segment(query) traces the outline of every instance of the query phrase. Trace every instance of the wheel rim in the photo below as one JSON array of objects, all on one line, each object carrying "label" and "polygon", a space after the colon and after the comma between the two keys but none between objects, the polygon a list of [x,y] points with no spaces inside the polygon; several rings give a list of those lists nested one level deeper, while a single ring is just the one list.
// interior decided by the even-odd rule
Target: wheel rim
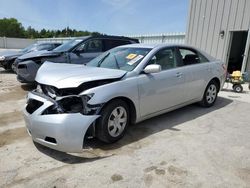
[{"label": "wheel rim", "polygon": [[217,90],[216,86],[213,84],[211,84],[208,88],[206,94],[206,99],[209,104],[210,104],[214,102],[216,98]]},{"label": "wheel rim", "polygon": [[108,130],[109,134],[113,137],[117,137],[118,136],[123,132],[127,122],[127,112],[125,108],[121,106],[117,107],[116,107],[111,113],[109,117],[108,124]]},{"label": "wheel rim", "polygon": [[238,92],[242,91],[241,90],[241,89],[238,85],[236,88],[237,93]]}]

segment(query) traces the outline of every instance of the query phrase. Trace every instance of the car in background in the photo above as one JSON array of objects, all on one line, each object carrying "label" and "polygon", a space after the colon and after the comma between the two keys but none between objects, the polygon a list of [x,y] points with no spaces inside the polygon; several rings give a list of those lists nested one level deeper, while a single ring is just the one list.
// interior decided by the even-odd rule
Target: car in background
[{"label": "car in background", "polygon": [[14,64],[16,70],[17,76],[18,81],[25,83],[34,83],[37,71],[42,64],[46,61],[57,63],[85,64],[102,53],[112,48],[122,45],[130,44],[139,42],[138,39],[128,38],[129,37],[112,36],[108,36],[104,35],[102,36],[88,36],[74,39],[67,42],[51,51],[47,52],[34,52],[26,54],[18,58]]},{"label": "car in background", "polygon": [[114,48],[89,62],[86,66],[82,65],[44,63],[37,73],[36,80],[38,84],[36,89],[28,93],[26,105],[24,109],[24,116],[28,132],[34,141],[51,148],[65,152],[79,152],[83,151],[85,139],[89,137],[96,137],[100,140],[109,143],[115,142],[122,138],[128,126],[128,125],[139,122],[157,115],[165,113],[192,103],[198,102],[205,107],[209,107],[213,106],[217,98],[217,94],[223,86],[226,75],[225,67],[222,62],[195,48],[183,45],[170,45],[164,44],[158,45],[136,44],[132,44]]},{"label": "car in background", "polygon": [[61,45],[63,43],[53,42],[44,42],[42,43],[36,43],[32,44],[29,46],[21,50],[5,50],[5,51],[0,53],[0,66],[4,68],[6,70],[12,70],[12,66],[14,62],[16,59],[17,58],[22,55],[30,52],[35,51],[48,50],[48,51],[53,49]]}]

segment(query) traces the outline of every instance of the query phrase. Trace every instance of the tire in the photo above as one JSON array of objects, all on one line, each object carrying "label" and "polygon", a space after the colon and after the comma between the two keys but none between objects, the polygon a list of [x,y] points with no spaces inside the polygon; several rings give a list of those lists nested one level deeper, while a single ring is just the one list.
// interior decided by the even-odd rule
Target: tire
[{"label": "tire", "polygon": [[239,84],[234,84],[233,86],[233,90],[237,93],[242,93],[243,91],[243,87]]},{"label": "tire", "polygon": [[104,142],[108,143],[112,143],[117,141],[123,137],[130,121],[129,108],[127,104],[122,100],[114,100],[109,103],[102,109],[101,113],[101,117],[97,120],[96,129],[96,135],[98,139]]},{"label": "tire", "polygon": [[9,71],[13,71],[12,68],[12,64],[15,62],[11,60],[7,62],[3,67],[5,70]]},{"label": "tire", "polygon": [[14,71],[12,66],[14,62],[15,61],[11,62],[9,67],[12,72],[14,72]]},{"label": "tire", "polygon": [[202,101],[199,103],[204,107],[209,107],[213,106],[217,98],[218,90],[219,86],[218,86],[217,82],[216,82],[213,80],[211,80],[207,86],[204,93]]}]

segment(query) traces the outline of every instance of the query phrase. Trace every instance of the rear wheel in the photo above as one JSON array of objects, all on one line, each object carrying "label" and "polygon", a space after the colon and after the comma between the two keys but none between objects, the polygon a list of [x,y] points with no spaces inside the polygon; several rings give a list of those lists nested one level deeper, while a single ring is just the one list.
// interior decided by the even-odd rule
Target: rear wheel
[{"label": "rear wheel", "polygon": [[107,143],[112,143],[117,141],[121,138],[122,138],[125,132],[129,122],[129,110],[128,106],[124,101],[120,100],[115,100],[109,103],[102,109],[101,116],[98,120],[97,122],[96,129],[97,137],[98,139]]},{"label": "rear wheel", "polygon": [[206,88],[205,92],[204,93],[202,101],[201,100],[200,104],[205,107],[209,107],[213,106],[213,105],[215,102],[217,98],[218,90],[218,84],[213,80],[211,81],[210,81]]}]

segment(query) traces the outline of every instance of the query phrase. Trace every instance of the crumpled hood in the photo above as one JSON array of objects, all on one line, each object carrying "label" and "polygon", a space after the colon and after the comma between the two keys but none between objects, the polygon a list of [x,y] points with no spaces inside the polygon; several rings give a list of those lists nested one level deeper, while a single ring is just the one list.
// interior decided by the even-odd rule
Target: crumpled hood
[{"label": "crumpled hood", "polygon": [[16,50],[7,50],[0,52],[0,56],[4,56],[6,58],[13,57],[14,56],[15,57],[23,54],[21,53],[23,52]]},{"label": "crumpled hood", "polygon": [[57,63],[45,62],[39,69],[36,76],[36,80],[37,82],[42,84],[54,86],[58,88],[70,88],[77,87],[81,84],[86,82],[98,80],[111,79],[120,78],[126,74],[126,71],[122,70],[108,69],[107,68],[93,67],[82,65],[69,64]]},{"label": "crumpled hood", "polygon": [[59,52],[50,51],[44,50],[40,50],[42,51],[33,51],[25,54],[19,57],[20,60],[22,60],[38,57],[42,57],[53,56],[57,56],[61,53]]}]

